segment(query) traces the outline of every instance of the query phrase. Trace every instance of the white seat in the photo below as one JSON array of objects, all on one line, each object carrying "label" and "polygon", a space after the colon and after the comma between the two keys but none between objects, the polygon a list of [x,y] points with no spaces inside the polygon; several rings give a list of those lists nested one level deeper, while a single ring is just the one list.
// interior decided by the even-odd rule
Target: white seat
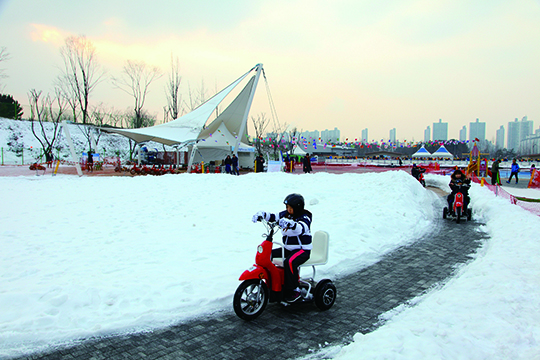
[{"label": "white seat", "polygon": [[[310,258],[303,264],[299,267],[308,266],[323,265],[327,263],[328,259],[329,238],[329,234],[327,232],[319,230],[320,231],[315,232],[312,238],[312,248]],[[275,258],[272,262],[278,266],[283,266],[283,258]]]},{"label": "white seat", "polygon": [[327,232],[319,230],[313,235],[312,242],[313,247],[311,251],[310,258],[303,264],[300,266],[305,266],[322,265],[326,264],[328,260],[329,239],[329,235]]}]

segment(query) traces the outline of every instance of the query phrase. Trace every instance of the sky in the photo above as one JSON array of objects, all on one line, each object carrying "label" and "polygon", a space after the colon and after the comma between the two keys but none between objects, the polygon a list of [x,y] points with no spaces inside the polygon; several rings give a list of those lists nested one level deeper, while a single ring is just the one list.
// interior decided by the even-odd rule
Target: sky
[{"label": "sky", "polygon": [[[498,1],[429,1],[425,0],[381,1],[340,0],[336,1],[188,1],[172,3],[162,0],[152,2],[111,0],[79,2],[64,0],[43,1],[19,0],[0,0],[0,47],[6,47],[11,59],[0,64],[8,78],[3,80],[4,92],[10,94],[23,105],[28,104],[28,90],[35,89],[52,93],[63,62],[59,50],[67,36],[84,35],[95,45],[99,62],[107,75],[92,94],[91,102],[123,110],[132,106],[133,98],[111,85],[110,76],[120,76],[126,60],[142,61],[160,68],[165,76],[152,84],[145,108],[161,121],[166,100],[164,88],[170,71],[171,56],[179,58],[182,81],[181,92],[187,100],[188,89],[200,89],[202,82],[210,95],[226,86],[258,63],[263,64],[279,122],[304,131],[340,128],[342,140],[360,138],[362,129],[368,128],[370,140],[388,139],[390,130],[395,127],[398,140],[423,140],[423,130],[440,119],[449,124],[449,138],[459,138],[459,130],[477,118],[486,123],[486,138],[493,141],[499,127],[524,116],[533,121],[535,130],[540,126],[540,66],[540,0]],[[259,85],[251,111],[253,116],[263,113],[271,117],[267,88],[263,80]]]}]

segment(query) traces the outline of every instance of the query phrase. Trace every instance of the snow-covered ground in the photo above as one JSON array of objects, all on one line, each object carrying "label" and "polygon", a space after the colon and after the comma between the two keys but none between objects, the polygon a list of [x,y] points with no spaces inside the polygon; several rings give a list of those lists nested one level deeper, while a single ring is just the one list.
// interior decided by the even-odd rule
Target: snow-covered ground
[{"label": "snow-covered ground", "polygon": [[[489,190],[476,185],[471,189],[471,200],[475,210],[475,218],[486,224],[481,228],[491,236],[473,262],[461,268],[458,274],[442,287],[414,300],[414,306],[402,305],[384,315],[385,325],[368,335],[356,334],[353,343],[341,349],[327,349],[334,353],[336,359],[356,359],[360,357],[371,359],[540,359],[540,251],[539,232],[540,218],[500,198],[495,198]],[[538,198],[538,190],[512,189],[528,196]],[[428,175],[427,179],[444,186],[447,179],[439,176]]]},{"label": "snow-covered ground", "polygon": [[[232,310],[232,296],[239,283],[238,276],[253,263],[256,247],[262,240],[263,226],[251,223],[251,216],[258,210],[281,211],[283,198],[292,191],[303,194],[314,217],[312,230],[324,229],[331,234],[330,262],[318,270],[319,276],[332,278],[356,271],[377,261],[384,254],[425,235],[441,212],[432,206],[437,197],[402,170],[385,173],[292,175],[281,173],[252,174],[236,177],[223,174],[187,174],[156,177],[116,177],[36,176],[0,178],[0,197],[4,205],[0,217],[0,357],[44,350],[50,344],[70,342],[81,338],[144,330],[175,323],[223,309]],[[475,218],[486,224],[483,228],[491,236],[473,262],[461,268],[458,275],[444,286],[384,315],[387,323],[372,334],[355,336],[355,342],[343,348],[332,348],[325,350],[339,358],[393,358],[406,359],[429,358],[532,358],[540,352],[539,269],[540,246],[538,238],[540,219],[475,184],[471,191]],[[427,174],[427,181],[445,188],[449,178]]]},{"label": "snow-covered ground", "polygon": [[[32,122],[24,120],[15,120],[0,118],[0,165],[15,165],[30,164],[34,162],[44,162],[42,146],[39,141],[34,135],[32,131]],[[129,141],[126,137],[116,134],[103,133],[100,137],[95,136],[93,141],[97,142],[95,150],[103,157],[110,156],[119,156],[123,159],[129,159]],[[68,123],[67,126],[77,154],[79,155],[89,149],[88,139],[85,134],[87,130],[85,125],[80,124]],[[59,130],[54,144],[53,155],[57,158],[64,160],[72,160],[64,130],[59,126]],[[44,122],[44,126],[48,139],[51,140],[53,136],[53,123]],[[38,122],[34,122],[34,132],[43,140],[42,130]],[[163,150],[163,145],[152,142],[147,142],[147,148],[154,149]],[[173,147],[165,146],[166,151],[172,151]]]},{"label": "snow-covered ground", "polygon": [[[335,277],[356,271],[377,261],[384,254],[425,235],[442,212],[432,206],[437,196],[424,189],[408,173],[396,171],[384,173],[335,175],[322,173],[306,175],[274,174],[251,174],[239,177],[217,174],[167,175],[159,177],[120,177],[32,176],[0,178],[0,267],[0,358],[43,350],[52,344],[69,343],[81,338],[147,330],[232,307],[232,295],[239,283],[238,275],[253,263],[256,247],[262,240],[263,226],[250,222],[252,214],[259,210],[280,211],[284,197],[291,192],[302,192],[314,217],[313,230],[324,229],[331,235],[330,262],[317,271],[321,277]],[[536,359],[540,353],[539,337],[540,315],[539,218],[475,184],[471,191],[475,218],[484,223],[481,229],[491,236],[473,262],[460,268],[457,276],[444,285],[382,316],[386,324],[369,335],[358,334],[350,346],[326,348],[326,354],[337,358],[404,359],[430,358],[501,359],[513,358]],[[30,132],[29,123],[3,119],[0,123],[0,144],[5,163],[19,163],[22,159],[9,149],[25,148],[24,158],[39,156],[39,144]],[[128,148],[125,137],[103,136],[97,149],[105,153]],[[540,190],[504,187],[510,194],[540,199]],[[85,138],[76,125],[69,125],[78,152],[86,149]],[[447,189],[448,177],[426,175],[427,183]],[[63,158],[69,157],[62,138],[57,152]]]},{"label": "snow-covered ground", "polygon": [[5,206],[0,217],[0,235],[3,250],[0,254],[0,355],[26,349],[34,349],[51,342],[82,337],[145,329],[166,325],[220,309],[231,309],[232,298],[241,272],[253,264],[256,246],[262,241],[263,226],[251,223],[251,217],[257,210],[282,211],[284,197],[291,192],[302,192],[314,217],[313,230],[324,229],[331,234],[330,263],[319,271],[321,275],[333,276],[352,272],[374,262],[383,254],[424,234],[429,228],[435,215],[432,204],[435,194],[425,190],[405,172],[389,172],[384,174],[346,175],[316,174],[300,176],[277,173],[252,174],[236,177],[224,174],[189,174],[154,177],[112,177],[40,176],[0,178],[0,195]]}]

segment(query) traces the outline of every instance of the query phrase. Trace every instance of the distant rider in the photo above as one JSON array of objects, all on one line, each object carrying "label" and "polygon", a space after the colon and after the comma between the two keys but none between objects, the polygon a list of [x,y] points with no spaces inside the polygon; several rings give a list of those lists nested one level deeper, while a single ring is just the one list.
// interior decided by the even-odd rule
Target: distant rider
[{"label": "distant rider", "polygon": [[451,190],[451,194],[447,198],[449,211],[454,215],[453,210],[453,203],[455,195],[459,192],[463,194],[463,200],[464,202],[463,209],[465,212],[470,201],[470,198],[468,194],[468,191],[471,185],[470,180],[463,174],[461,170],[456,169],[451,176],[451,180],[449,186]]},{"label": "distant rider", "polygon": [[424,173],[426,170],[425,168],[419,167],[415,164],[413,164],[413,166],[411,170],[411,175],[418,180],[420,180],[420,174]]},{"label": "distant rider", "polygon": [[[284,300],[288,302],[293,302],[299,299],[301,295],[298,281],[299,277],[298,267],[304,263],[309,259],[312,248],[312,236],[310,231],[310,227],[312,220],[312,213],[304,208],[305,205],[304,198],[299,194],[294,193],[287,196],[283,202],[286,206],[286,210],[276,214],[259,211],[253,217],[253,222],[257,222],[261,218],[271,222],[277,221],[282,230],[285,258],[283,262],[284,272],[284,283],[283,288]],[[272,258],[282,258],[282,248],[277,248],[272,250]]]}]

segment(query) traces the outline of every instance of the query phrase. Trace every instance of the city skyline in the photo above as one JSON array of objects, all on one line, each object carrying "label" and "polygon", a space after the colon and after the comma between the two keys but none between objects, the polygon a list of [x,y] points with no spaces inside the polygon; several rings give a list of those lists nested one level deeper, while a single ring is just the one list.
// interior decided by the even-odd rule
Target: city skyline
[{"label": "city skyline", "polygon": [[[339,138],[341,142],[362,143],[379,142],[421,142],[458,140],[462,142],[470,142],[476,139],[481,142],[486,141],[490,142],[498,148],[518,149],[521,141],[526,139],[529,136],[538,135],[540,132],[540,128],[534,129],[534,121],[530,120],[525,115],[520,121],[516,117],[513,122],[508,122],[506,128],[503,124],[496,131],[495,137],[491,139],[486,138],[486,123],[477,118],[472,122],[469,123],[468,133],[466,124],[459,130],[459,134],[456,138],[448,134],[448,124],[439,119],[439,122],[433,124],[434,132],[438,139],[434,137],[432,141],[431,126],[428,126],[424,131],[423,140],[410,140],[398,138],[396,127],[389,130],[389,134],[387,138],[375,139],[369,139],[367,135],[369,128],[362,129],[360,138]],[[316,139],[326,143],[328,138],[335,138],[335,134],[333,137],[319,135],[319,130],[300,132],[300,136],[310,139]],[[508,139],[505,138],[505,129],[514,126],[515,130],[508,130]],[[339,129],[334,129],[339,135]]]},{"label": "city skyline", "polygon": [[[486,123],[486,138],[493,142],[498,128],[517,118],[540,119],[539,97],[540,70],[536,60],[540,54],[540,2],[528,0],[508,2],[501,0],[471,2],[407,0],[386,2],[345,0],[337,2],[286,0],[253,2],[242,0],[229,1],[171,2],[157,0],[151,5],[135,0],[129,4],[119,1],[81,3],[65,0],[42,2],[27,0],[1,0],[0,5],[0,47],[6,47],[11,59],[0,63],[0,67],[8,77],[0,79],[5,93],[10,94],[23,105],[28,103],[27,94],[32,88],[52,94],[54,82],[62,65],[59,50],[67,37],[83,35],[95,45],[98,59],[107,76],[91,96],[92,105],[103,103],[124,111],[132,106],[130,96],[112,86],[110,76],[120,76],[126,60],[143,61],[152,66],[159,66],[165,75],[151,85],[145,109],[162,120],[166,103],[164,90],[172,56],[179,58],[182,96],[204,85],[208,96],[226,86],[258,63],[262,63],[279,121],[301,130],[340,128],[342,138],[361,138],[362,129],[370,128],[370,139],[380,140],[389,136],[389,129],[395,128],[400,139],[421,141],[426,126],[441,119],[448,124],[448,137],[457,139],[460,129],[477,118]],[[260,81],[251,111],[252,116],[262,113],[271,114],[265,81]]]}]

